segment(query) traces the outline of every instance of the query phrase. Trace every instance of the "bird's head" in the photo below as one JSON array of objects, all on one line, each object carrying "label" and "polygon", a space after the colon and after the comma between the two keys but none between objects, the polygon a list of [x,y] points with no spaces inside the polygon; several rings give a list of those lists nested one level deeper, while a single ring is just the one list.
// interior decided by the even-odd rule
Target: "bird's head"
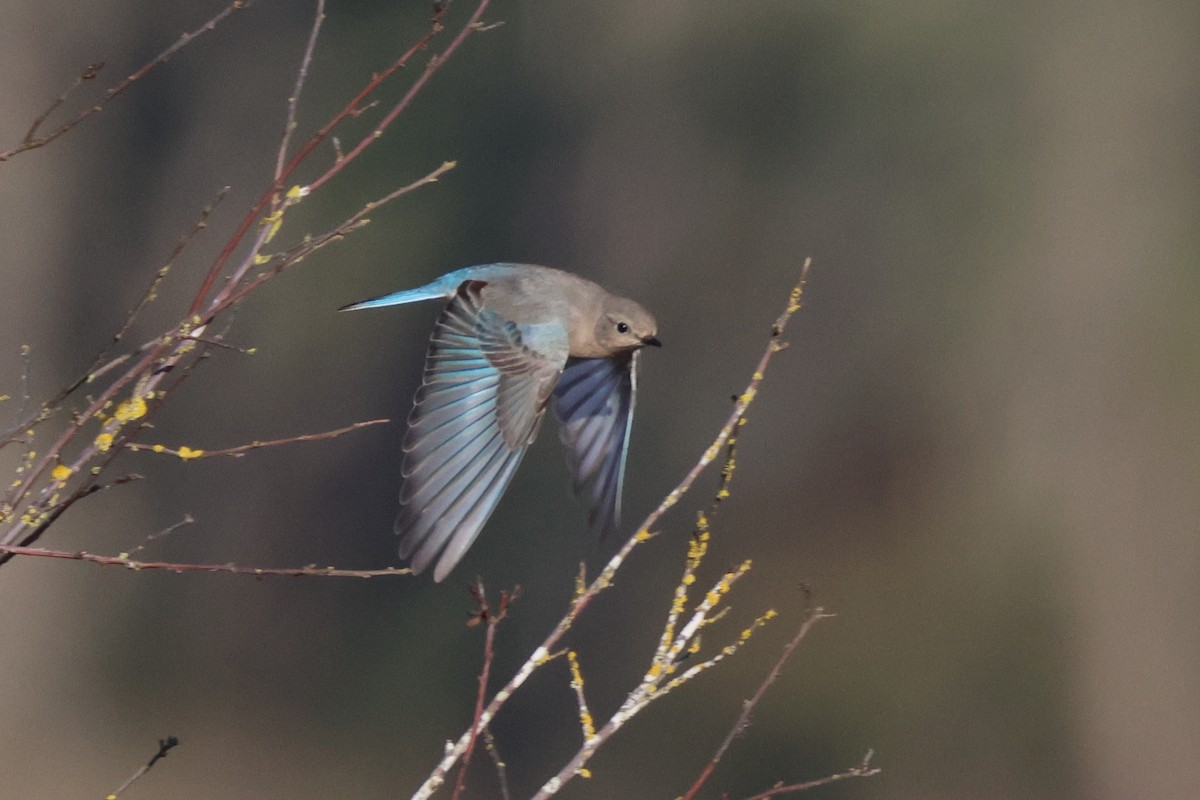
[{"label": "bird's head", "polygon": [[657,325],[653,316],[645,309],[634,301],[618,297],[609,297],[599,317],[595,331],[595,338],[599,345],[613,354],[632,351],[648,345],[660,347],[661,343],[656,337]]}]

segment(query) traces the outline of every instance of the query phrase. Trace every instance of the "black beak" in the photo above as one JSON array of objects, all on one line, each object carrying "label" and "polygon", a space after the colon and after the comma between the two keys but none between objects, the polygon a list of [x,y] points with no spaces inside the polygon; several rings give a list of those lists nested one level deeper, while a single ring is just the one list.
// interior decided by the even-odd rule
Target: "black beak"
[{"label": "black beak", "polygon": [[657,347],[662,347],[661,341],[655,336],[648,336],[641,339],[642,344]]}]

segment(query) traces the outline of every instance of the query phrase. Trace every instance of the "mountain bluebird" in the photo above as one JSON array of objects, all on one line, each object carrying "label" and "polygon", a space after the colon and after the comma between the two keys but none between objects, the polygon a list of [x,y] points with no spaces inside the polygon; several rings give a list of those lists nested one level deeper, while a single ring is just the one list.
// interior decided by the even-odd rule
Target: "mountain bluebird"
[{"label": "mountain bluebird", "polygon": [[645,345],[660,346],[654,317],[636,302],[612,295],[594,283],[557,269],[531,265],[500,263],[456,270],[426,285],[345,306],[344,311],[439,299],[448,300],[435,325],[404,440],[400,510],[394,528],[401,537],[399,552],[419,574],[437,559],[434,579],[441,582],[465,554],[492,513],[530,443],[535,439],[547,407],[553,401],[576,492],[588,507],[590,524],[604,532],[619,521],[624,469],[635,397],[638,351]]}]

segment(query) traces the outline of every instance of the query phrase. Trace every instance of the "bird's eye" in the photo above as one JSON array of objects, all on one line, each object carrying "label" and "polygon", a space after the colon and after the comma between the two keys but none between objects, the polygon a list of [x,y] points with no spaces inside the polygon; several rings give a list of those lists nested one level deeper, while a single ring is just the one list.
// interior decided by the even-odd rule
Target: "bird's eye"
[{"label": "bird's eye", "polygon": [[620,334],[627,334],[629,331],[629,327],[627,323],[623,322],[618,322],[616,326],[617,330]]}]

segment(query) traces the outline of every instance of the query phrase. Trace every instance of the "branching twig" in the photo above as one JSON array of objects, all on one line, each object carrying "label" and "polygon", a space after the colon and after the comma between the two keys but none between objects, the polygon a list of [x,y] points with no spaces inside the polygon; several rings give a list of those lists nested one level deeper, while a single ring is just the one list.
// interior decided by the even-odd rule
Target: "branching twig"
[{"label": "branching twig", "polygon": [[521,595],[521,586],[516,586],[512,591],[502,590],[497,608],[494,612],[488,602],[482,581],[477,578],[470,591],[477,607],[468,622],[468,626],[476,626],[482,624],[486,626],[483,664],[478,679],[478,687],[474,718],[471,728],[472,735],[467,747],[457,778],[451,800],[459,800],[461,793],[465,787],[466,772],[470,763],[476,741],[482,728],[480,724],[490,676],[490,672],[494,659],[494,642],[497,625],[506,617],[511,604]]},{"label": "branching twig", "polygon": [[[758,628],[775,616],[775,612],[769,611],[743,630],[737,639],[703,662],[692,666],[680,674],[674,675],[679,661],[674,661],[664,668],[654,661],[641,681],[629,694],[620,707],[598,731],[590,734],[591,720],[585,706],[580,709],[584,732],[584,743],[572,758],[533,796],[534,800],[545,800],[554,795],[575,776],[591,777],[586,765],[598,750],[628,722],[653,701],[662,697],[739,650]],[[750,568],[746,563],[728,571],[708,593],[695,610],[691,620],[679,633],[678,644],[671,649],[682,653],[686,646],[689,653],[699,650],[699,630],[723,616],[723,612],[712,614],[714,607],[730,590],[735,581]],[[573,665],[573,680],[582,684],[582,678]]]},{"label": "branching twig", "polygon": [[[304,86],[322,25],[325,19],[325,0],[317,0],[317,6],[312,26],[293,89],[287,101],[287,115],[277,155],[274,178],[277,185],[280,181],[283,173],[292,134],[296,127],[297,110],[300,96]],[[277,192],[273,202],[276,206],[279,201]]]},{"label": "branching twig", "polygon": [[165,758],[172,749],[180,744],[179,739],[173,735],[159,741],[159,749],[146,764],[141,767],[132,775],[117,789],[108,795],[105,800],[114,800],[131,785],[149,771],[160,759]]},{"label": "branching twig", "polygon": [[[144,398],[152,394],[167,374],[194,345],[208,323],[202,320],[200,325],[183,324],[172,337],[165,337],[144,354],[138,363],[110,384],[62,434],[49,451],[28,470],[24,481],[17,487],[10,505],[14,507],[42,474],[56,461],[63,448],[78,434],[84,424],[109,406],[123,388],[140,376],[134,396],[119,406],[114,414],[103,423],[101,431],[68,466],[71,474],[75,474],[97,453],[116,449],[125,442],[119,439],[126,423],[142,419],[150,409]],[[369,213],[422,186],[437,181],[440,176],[454,167],[455,162],[446,162],[427,175],[366,205],[342,223],[326,233],[309,239],[289,252],[279,256],[273,268],[244,283],[239,290],[227,298],[214,314],[239,302],[255,289],[287,268],[334,241],[339,240],[366,223]],[[28,529],[44,530],[45,526],[35,518],[33,523],[20,519],[13,524],[2,544],[30,544],[37,536],[21,538]],[[38,497],[38,503],[44,502],[59,484],[52,484]],[[161,403],[165,392],[159,392],[157,402]]]},{"label": "branching twig", "polygon": [[495,695],[483,712],[478,725],[465,732],[449,747],[441,760],[413,796],[413,800],[425,800],[444,783],[448,772],[465,752],[476,727],[486,727],[508,699],[548,657],[579,615],[594,597],[612,584],[613,576],[636,546],[652,537],[651,529],[687,492],[704,469],[715,460],[755,398],[773,356],[786,346],[781,338],[791,317],[800,309],[811,260],[805,259],[800,278],[792,290],[784,310],[774,323],[767,346],[755,369],[750,382],[738,398],[730,415],[713,442],[693,467],[641,524],[591,583],[580,588],[569,610],[503,688]]},{"label": "branching twig", "polygon": [[389,423],[390,419],[376,419],[361,422],[326,432],[300,435],[283,439],[264,441],[255,441],[248,444],[216,450],[193,449],[185,446],[177,449],[169,448],[160,444],[151,445],[136,443],[125,444],[125,448],[133,452],[146,451],[172,455],[187,460],[225,456],[239,458],[249,452],[257,449],[304,442],[332,439],[352,431],[371,426]]},{"label": "branching twig", "polygon": [[143,541],[137,546],[126,553],[122,554],[124,558],[129,558],[142,551],[153,542],[164,538],[189,525],[194,524],[196,520],[189,514],[185,514],[183,518],[164,529],[156,533],[147,535]]},{"label": "branching twig", "polygon": [[338,160],[322,175],[307,186],[305,192],[313,192],[338,173],[364,150],[380,137],[383,133],[408,106],[432,76],[457,49],[469,34],[477,30],[477,25],[488,5],[490,0],[482,0],[476,8],[472,16],[442,53],[432,58],[421,75],[413,84],[401,99],[363,139]]},{"label": "branching twig", "polygon": [[[415,54],[423,50],[442,29],[442,22],[447,6],[441,3],[435,10],[429,30],[387,68],[377,74],[336,114],[324,125],[295,153],[272,183],[243,219],[210,268],[192,302],[187,313],[189,317],[199,313],[218,277],[246,234],[284,185],[294,171],[332,132],[341,122],[355,113],[365,99],[398,70],[406,66]],[[254,261],[252,254],[234,274],[244,273]],[[220,294],[210,305],[210,312],[222,299]],[[232,290],[237,281],[231,281],[225,287]]]},{"label": "branching twig", "polygon": [[779,677],[783,668],[813,625],[822,619],[834,616],[827,613],[822,608],[818,607],[810,610],[797,633],[785,647],[780,657],[752,697],[743,702],[742,710],[729,732],[688,792],[683,796],[682,800],[693,800],[735,739],[749,727],[751,714],[768,689]]},{"label": "branching twig", "polygon": [[240,302],[254,290],[286,269],[333,242],[340,240],[369,222],[367,215],[420,187],[437,182],[440,177],[457,166],[456,162],[448,161],[417,180],[364,205],[360,210],[332,229],[320,235],[311,237],[291,250],[276,255],[264,262],[266,269],[253,278],[242,283],[240,287],[228,295],[209,311],[210,315],[214,315]]},{"label": "branching twig", "polygon": [[21,365],[20,386],[20,402],[17,412],[18,421],[14,424],[0,436],[0,448],[10,443],[26,432],[32,422],[33,418],[28,416],[28,410],[31,402],[30,383],[31,356],[32,350],[28,344],[23,344],[20,348]]},{"label": "branching twig", "polygon": [[[207,229],[210,217],[229,190],[227,186],[222,188],[211,202],[203,208],[197,221],[182,237],[170,254],[164,266],[159,269],[134,307],[130,310],[121,326],[114,334],[109,343],[83,374],[48,401],[34,414],[27,417],[10,431],[0,437],[0,447],[7,443],[11,433],[23,430],[49,419],[56,413],[64,401],[81,387],[98,379],[130,358],[128,353],[109,359],[111,352],[123,339],[142,310],[157,298],[157,293],[176,261],[197,234]],[[137,352],[145,352],[156,343],[152,342],[141,347]]]},{"label": "branching twig", "polygon": [[18,154],[45,146],[59,138],[93,115],[101,111],[112,100],[124,92],[154,69],[167,61],[181,49],[203,34],[213,30],[221,22],[235,12],[249,6],[249,0],[235,0],[195,31],[182,34],[178,40],[140,68],[112,87],[94,104],[80,112],[73,118],[52,133],[38,138],[38,131],[52,112],[62,105],[73,91],[84,82],[93,79],[104,65],[98,64],[89,65],[69,88],[61,95],[41,114],[34,121],[20,144],[9,150],[0,152],[0,162],[6,161]]},{"label": "branching twig", "polygon": [[[288,159],[288,133],[295,123],[296,97],[289,98],[288,115],[274,179],[240,223],[212,263],[180,322],[140,350],[113,360],[88,374],[88,380],[119,365],[123,369],[57,436],[21,474],[6,503],[0,503],[0,521],[6,524],[0,544],[28,546],[58,517],[49,511],[69,482],[83,484],[74,488],[73,500],[82,496],[98,471],[90,465],[98,460],[105,464],[144,428],[148,418],[163,402],[173,386],[163,378],[179,365],[185,371],[207,352],[205,332],[217,315],[232,308],[259,286],[326,245],[367,224],[366,214],[421,186],[431,183],[455,165],[448,161],[424,177],[369,204],[340,225],[320,236],[306,238],[293,248],[266,258],[259,252],[280,227],[285,208],[311,192],[296,187],[279,200],[278,194],[294,171],[343,120],[360,112],[365,98],[422,50],[441,30],[447,4],[438,3],[428,31],[384,71],[373,76],[355,96]],[[479,0],[473,13],[451,42],[426,69],[376,131],[382,131],[407,106],[432,75],[475,28],[489,0]],[[248,252],[217,293],[211,292],[225,266],[255,222],[263,222]],[[302,89],[323,14],[321,3],[297,74],[295,95]],[[100,431],[71,459],[63,452],[92,420],[100,420]],[[190,34],[132,77],[135,81],[197,34]],[[243,3],[239,0],[204,27],[206,31]],[[352,156],[347,156],[324,172],[325,180],[340,170]],[[262,217],[274,200],[278,202],[267,217]],[[248,278],[251,269],[262,266],[260,273]],[[353,149],[354,156],[364,151],[365,145]],[[9,559],[0,553],[0,565]]]},{"label": "branching twig", "polygon": [[787,785],[780,783],[765,791],[744,799],[747,800],[766,800],[784,794],[804,791],[852,778],[870,777],[880,773],[881,769],[870,766],[870,762],[874,751],[868,750],[859,764],[845,771],[807,782]]},{"label": "branching twig", "polygon": [[0,545],[0,552],[14,556],[28,556],[83,561],[106,566],[121,566],[135,571],[148,570],[161,570],[178,573],[193,572],[207,572],[257,576],[313,576],[366,578],[411,575],[411,569],[393,567],[371,570],[358,570],[310,565],[300,568],[272,568],[241,566],[233,564],[208,564],[135,561],[125,555],[107,556],[81,551],[64,551],[20,546]]}]

